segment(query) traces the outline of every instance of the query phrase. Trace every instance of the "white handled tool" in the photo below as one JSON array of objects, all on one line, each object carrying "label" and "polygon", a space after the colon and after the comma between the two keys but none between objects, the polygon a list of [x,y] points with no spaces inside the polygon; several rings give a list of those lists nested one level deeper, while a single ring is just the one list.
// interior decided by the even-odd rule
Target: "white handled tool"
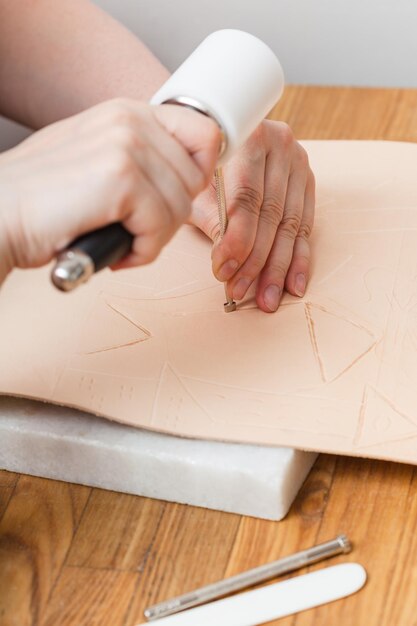
[{"label": "white handled tool", "polygon": [[[246,140],[281,96],[284,84],[282,68],[275,55],[267,45],[252,35],[238,30],[220,30],[208,36],[158,91],[151,100],[152,104],[169,103],[186,106],[214,119],[222,131],[223,143],[218,165],[223,165]],[[95,272],[119,260],[129,253],[134,238],[119,222],[87,234],[72,242],[68,248],[60,253],[51,274],[52,283],[61,291],[71,291],[84,282]],[[223,233],[227,226],[227,215],[224,207],[223,224]],[[228,301],[226,311],[233,310],[232,303]]]},{"label": "white handled tool", "polygon": [[238,30],[224,29],[213,33],[206,38],[156,93],[151,100],[151,104],[173,103],[185,105],[211,117],[215,120],[223,132],[225,144],[217,165],[223,165],[247,139],[280,98],[284,87],[284,77],[282,68],[276,56],[265,43],[249,33]]},{"label": "white handled tool", "polygon": [[153,621],[152,626],[255,626],[330,602],[334,601],[352,594],[361,589],[366,580],[366,572],[362,566],[356,563],[347,563],[330,567],[254,590],[201,606],[164,618]]}]

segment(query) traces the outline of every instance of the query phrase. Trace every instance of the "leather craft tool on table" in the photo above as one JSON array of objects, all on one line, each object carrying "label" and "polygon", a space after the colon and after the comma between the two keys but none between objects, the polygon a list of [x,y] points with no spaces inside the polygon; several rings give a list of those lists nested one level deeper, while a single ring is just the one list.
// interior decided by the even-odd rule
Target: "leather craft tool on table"
[{"label": "leather craft tool on table", "polygon": [[349,553],[352,548],[350,541],[345,535],[339,535],[333,540],[312,547],[294,554],[223,580],[153,606],[145,610],[144,615],[149,621],[169,616],[179,612],[223,597],[227,595],[241,590],[295,570],[342,553]]},{"label": "leather craft tool on table", "polygon": [[363,566],[357,563],[344,563],[302,575],[293,577],[285,581],[266,586],[172,615],[152,622],[156,626],[241,626],[256,626],[315,607],[344,598],[360,590],[366,582],[367,575]]}]

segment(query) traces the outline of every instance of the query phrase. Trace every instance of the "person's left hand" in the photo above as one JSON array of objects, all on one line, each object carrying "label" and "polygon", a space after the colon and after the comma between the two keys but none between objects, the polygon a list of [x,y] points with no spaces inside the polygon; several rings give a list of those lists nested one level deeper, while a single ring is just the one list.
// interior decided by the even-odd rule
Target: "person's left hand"
[{"label": "person's left hand", "polygon": [[199,228],[215,242],[212,254],[213,272],[220,281],[227,282],[228,294],[236,300],[243,299],[250,285],[256,280],[256,301],[260,309],[266,312],[277,311],[284,287],[289,293],[300,297],[304,295],[309,274],[310,249],[308,240],[313,226],[315,202],[315,183],[306,151],[294,138],[292,132],[286,124],[265,119],[240,150],[224,168],[227,205],[229,224],[223,240],[219,239],[219,223],[215,192],[213,184],[194,200],[190,222]]}]

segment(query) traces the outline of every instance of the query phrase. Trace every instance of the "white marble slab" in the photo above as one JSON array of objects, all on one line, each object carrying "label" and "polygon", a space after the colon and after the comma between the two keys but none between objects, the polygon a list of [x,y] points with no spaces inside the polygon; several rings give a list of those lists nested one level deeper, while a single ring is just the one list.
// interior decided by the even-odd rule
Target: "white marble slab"
[{"label": "white marble slab", "polygon": [[284,518],[317,455],[288,448],[278,448],[192,440],[146,431],[115,423],[70,409],[22,399],[0,397],[0,469],[40,476],[144,496],[274,520]]}]

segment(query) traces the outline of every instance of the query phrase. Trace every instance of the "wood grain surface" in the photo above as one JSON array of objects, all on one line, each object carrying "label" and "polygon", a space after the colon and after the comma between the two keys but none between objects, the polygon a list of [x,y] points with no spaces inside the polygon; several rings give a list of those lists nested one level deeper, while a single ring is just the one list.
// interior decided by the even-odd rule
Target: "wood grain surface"
[{"label": "wood grain surface", "polygon": [[[131,626],[143,622],[143,610],[148,605],[331,538],[344,531],[354,543],[354,550],[350,555],[331,560],[332,564],[345,560],[361,562],[370,575],[366,587],[355,596],[275,622],[283,626],[412,626],[417,624],[417,469],[406,465],[321,455],[286,519],[277,523],[232,515],[4,472],[0,472],[0,626]],[[298,87],[288,87],[273,116],[290,123],[297,137],[313,139],[377,139],[417,141],[417,91],[369,89]]]}]

